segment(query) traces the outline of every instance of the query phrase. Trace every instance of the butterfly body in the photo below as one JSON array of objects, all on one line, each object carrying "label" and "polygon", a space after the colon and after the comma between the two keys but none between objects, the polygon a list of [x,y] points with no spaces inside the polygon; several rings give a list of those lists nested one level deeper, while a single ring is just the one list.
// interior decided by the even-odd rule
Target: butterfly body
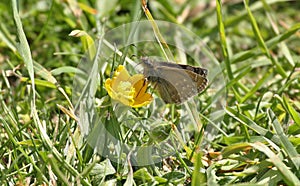
[{"label": "butterfly body", "polygon": [[203,68],[190,66],[190,65],[177,64],[168,62],[154,62],[147,58],[142,58],[142,64],[144,68],[144,75],[148,81],[152,83],[162,99],[167,103],[171,103],[180,104],[186,101],[190,98],[203,91],[207,85],[208,81],[206,77],[209,70]]}]

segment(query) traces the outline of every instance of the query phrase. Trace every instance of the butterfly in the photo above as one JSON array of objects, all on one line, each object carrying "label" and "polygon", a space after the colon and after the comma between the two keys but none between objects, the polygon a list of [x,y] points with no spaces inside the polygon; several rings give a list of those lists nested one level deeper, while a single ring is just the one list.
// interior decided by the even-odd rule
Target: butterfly
[{"label": "butterfly", "polygon": [[209,70],[203,68],[180,64],[176,64],[171,62],[155,62],[149,59],[144,57],[141,63],[144,69],[143,73],[146,79],[152,84],[153,84],[154,88],[159,94],[165,103],[171,103],[180,104],[186,101],[190,98],[203,91],[206,87],[208,83],[207,75]]}]

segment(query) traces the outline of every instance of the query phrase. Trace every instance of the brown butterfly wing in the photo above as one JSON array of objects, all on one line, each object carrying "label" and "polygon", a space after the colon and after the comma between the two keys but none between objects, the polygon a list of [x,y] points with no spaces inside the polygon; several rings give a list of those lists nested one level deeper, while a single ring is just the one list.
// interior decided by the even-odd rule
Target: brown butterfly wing
[{"label": "brown butterfly wing", "polygon": [[183,102],[187,100],[193,96],[201,92],[206,86],[208,81],[207,81],[206,77],[188,69],[183,68],[178,65],[174,66],[172,63],[172,66],[165,65],[155,66],[155,77],[150,77],[147,79],[155,83],[155,87],[158,92],[163,100],[167,103],[174,103],[178,104]]}]

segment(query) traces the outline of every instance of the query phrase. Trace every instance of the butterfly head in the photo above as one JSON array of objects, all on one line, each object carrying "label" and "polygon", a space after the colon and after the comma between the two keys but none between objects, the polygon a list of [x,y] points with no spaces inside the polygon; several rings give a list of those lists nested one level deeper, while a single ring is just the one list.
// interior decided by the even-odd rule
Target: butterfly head
[{"label": "butterfly head", "polygon": [[158,76],[155,64],[156,63],[152,61],[148,58],[146,57],[142,57],[144,58],[141,58],[142,62],[143,69],[144,69],[143,71],[144,75],[147,79],[151,81],[151,78],[154,78]]}]

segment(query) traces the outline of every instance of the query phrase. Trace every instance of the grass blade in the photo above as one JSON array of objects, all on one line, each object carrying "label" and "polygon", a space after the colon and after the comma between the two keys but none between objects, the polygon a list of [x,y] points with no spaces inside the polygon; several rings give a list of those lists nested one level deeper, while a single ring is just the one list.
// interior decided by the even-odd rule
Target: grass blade
[{"label": "grass blade", "polygon": [[287,184],[288,185],[296,186],[300,185],[300,181],[299,180],[282,161],[279,157],[270,150],[267,146],[260,142],[256,142],[256,143],[251,144],[252,147],[262,152],[268,156],[273,164],[276,166],[279,171],[279,172],[283,177],[283,178]]}]

